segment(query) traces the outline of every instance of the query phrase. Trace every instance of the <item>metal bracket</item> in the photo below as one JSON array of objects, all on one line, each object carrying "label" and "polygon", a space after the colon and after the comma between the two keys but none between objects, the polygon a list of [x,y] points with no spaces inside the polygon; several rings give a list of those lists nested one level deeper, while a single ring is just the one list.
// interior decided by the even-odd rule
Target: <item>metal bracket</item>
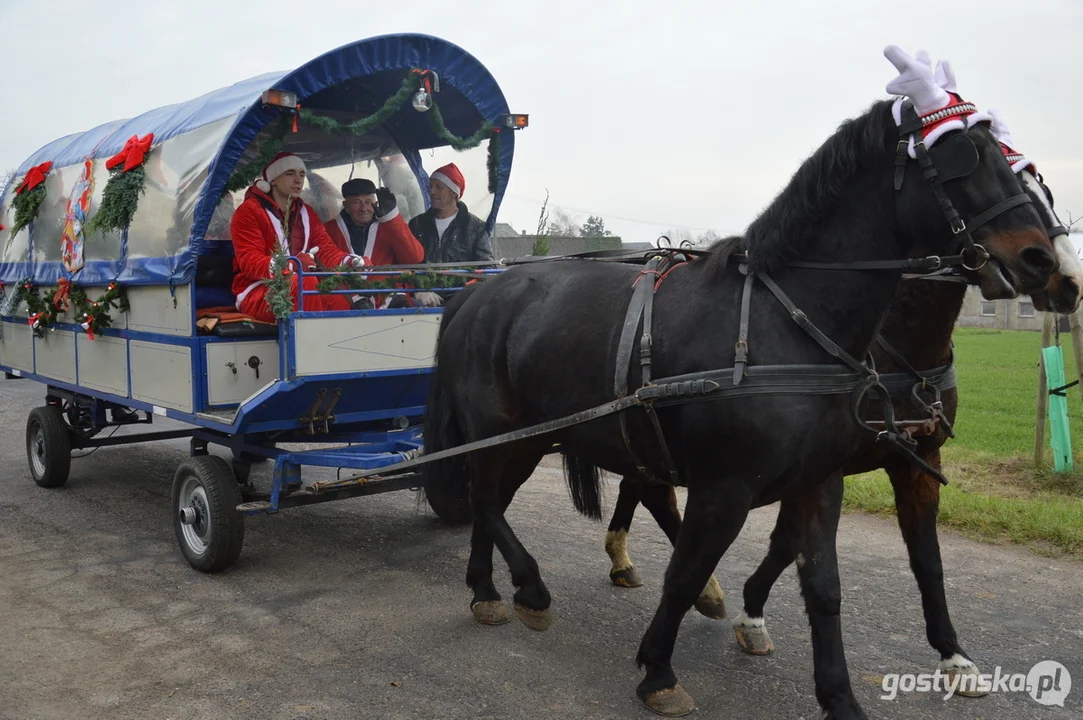
[{"label": "metal bracket", "polygon": [[342,395],[342,388],[335,388],[332,392],[329,403],[322,414],[317,414],[314,419],[315,423],[323,422],[323,431],[325,434],[330,432],[329,424],[335,419],[332,411]]},{"label": "metal bracket", "polygon": [[320,408],[327,391],[325,387],[318,390],[314,403],[308,413],[300,418],[301,422],[308,425],[307,435],[315,435],[314,423],[317,422],[318,414]]}]

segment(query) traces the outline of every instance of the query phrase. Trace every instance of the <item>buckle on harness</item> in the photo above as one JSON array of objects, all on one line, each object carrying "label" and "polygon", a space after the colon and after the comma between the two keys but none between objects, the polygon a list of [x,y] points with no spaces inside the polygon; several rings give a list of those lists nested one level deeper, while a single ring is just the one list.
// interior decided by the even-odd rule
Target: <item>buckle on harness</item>
[{"label": "buckle on harness", "polygon": [[955,217],[950,220],[950,224],[952,229],[953,234],[958,235],[966,230],[966,225],[964,220],[960,217]]}]

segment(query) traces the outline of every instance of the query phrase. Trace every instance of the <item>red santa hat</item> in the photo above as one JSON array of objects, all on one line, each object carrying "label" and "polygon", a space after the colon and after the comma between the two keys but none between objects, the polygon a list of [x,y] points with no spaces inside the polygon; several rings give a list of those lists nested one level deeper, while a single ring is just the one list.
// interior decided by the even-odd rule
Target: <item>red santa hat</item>
[{"label": "red santa hat", "polygon": [[462,174],[454,163],[450,163],[440,168],[439,168],[431,175],[431,179],[439,181],[452,190],[458,198],[461,198],[465,189],[465,180]]},{"label": "red santa hat", "polygon": [[271,189],[270,183],[280,175],[289,170],[306,170],[304,163],[296,154],[288,152],[279,152],[268,164],[263,170],[255,185],[258,189],[265,193],[269,193]]}]

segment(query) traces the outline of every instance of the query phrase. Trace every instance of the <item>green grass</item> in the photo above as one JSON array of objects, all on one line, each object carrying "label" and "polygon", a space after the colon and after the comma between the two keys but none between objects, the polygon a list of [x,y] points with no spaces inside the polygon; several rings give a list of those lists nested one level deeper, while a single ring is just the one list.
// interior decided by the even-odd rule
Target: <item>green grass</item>
[{"label": "green grass", "polygon": [[[960,400],[955,426],[956,438],[948,442],[942,451],[946,475],[951,484],[941,489],[940,524],[989,543],[1007,541],[1028,546],[1043,554],[1083,558],[1083,404],[1078,387],[1068,390],[1069,420],[1075,468],[1071,474],[1033,468],[1033,449],[1038,380],[1040,333],[959,328],[954,333]],[[845,508],[880,514],[894,514],[894,494],[884,472],[847,478]],[[1069,333],[1060,335],[1065,359],[1065,375],[1069,382],[1077,377]]]}]

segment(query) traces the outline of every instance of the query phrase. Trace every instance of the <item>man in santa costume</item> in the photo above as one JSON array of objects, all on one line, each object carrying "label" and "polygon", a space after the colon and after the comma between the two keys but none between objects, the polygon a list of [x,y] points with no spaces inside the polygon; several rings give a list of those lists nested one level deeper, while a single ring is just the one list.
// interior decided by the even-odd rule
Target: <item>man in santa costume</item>
[{"label": "man in santa costume", "polygon": [[[258,320],[269,322],[277,321],[266,301],[267,287],[265,282],[273,275],[273,256],[280,244],[286,245],[288,255],[295,256],[304,264],[306,270],[317,269],[317,259],[325,268],[334,268],[343,264],[355,268],[365,267],[364,257],[338,249],[327,233],[317,213],[299,198],[305,182],[305,165],[296,154],[281,151],[268,164],[252,187],[247,190],[245,198],[232,217],[230,228],[234,250],[234,276],[232,287],[238,310]],[[304,298],[304,311],[346,310],[351,307],[346,297],[332,295],[311,295]],[[291,295],[296,310],[297,277],[288,265],[284,272],[290,276]],[[318,282],[316,277],[305,277],[304,290],[316,290]],[[287,239],[283,234],[284,219],[289,230]]]},{"label": "man in santa costume", "polygon": [[394,193],[387,188],[377,188],[371,180],[356,178],[348,181],[341,186],[343,200],[341,212],[326,223],[325,228],[338,249],[345,253],[352,253],[364,257],[367,265],[404,265],[421,263],[424,257],[424,250],[411,231],[398,209]]}]

